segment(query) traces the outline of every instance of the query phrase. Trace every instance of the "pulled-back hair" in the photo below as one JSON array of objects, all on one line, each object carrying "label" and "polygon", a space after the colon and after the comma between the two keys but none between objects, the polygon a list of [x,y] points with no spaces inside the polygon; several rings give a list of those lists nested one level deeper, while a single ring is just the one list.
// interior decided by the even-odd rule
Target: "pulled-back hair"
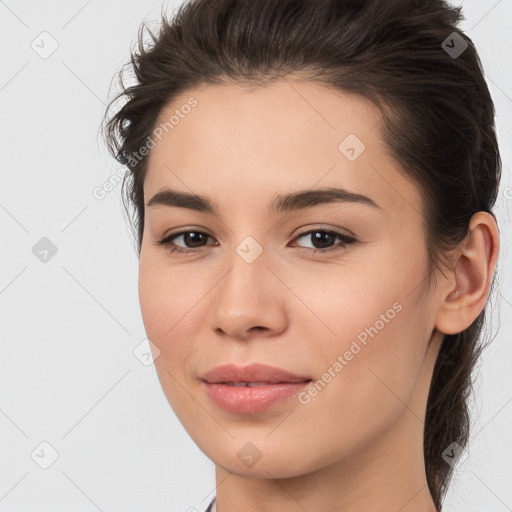
[{"label": "pulled-back hair", "polygon": [[[138,47],[127,64],[135,72],[136,84],[126,88],[120,73],[121,92],[110,102],[109,109],[118,100],[126,100],[121,108],[107,121],[108,109],[102,127],[110,153],[129,168],[123,183],[123,203],[127,199],[132,211],[131,219],[140,255],[144,224],[144,201],[143,190],[148,158],[139,150],[148,145],[162,109],[180,93],[200,85],[236,83],[256,88],[293,74],[366,98],[378,107],[381,115],[380,130],[382,140],[405,174],[417,183],[424,199],[423,216],[429,267],[426,281],[429,288],[436,269],[448,268],[443,256],[467,236],[471,217],[479,211],[491,212],[497,196],[501,170],[501,162],[494,125],[494,105],[484,78],[482,65],[472,40],[455,26],[463,19],[460,7],[454,7],[441,0],[195,0],[181,4],[170,21],[163,13],[158,36],[149,31],[152,41],[144,42],[144,22],[139,30]],[[442,458],[443,451],[455,441],[464,448],[469,440],[470,421],[468,399],[472,386],[471,375],[485,345],[480,339],[485,317],[485,308],[464,332],[445,336],[435,366],[428,398],[424,430],[424,449],[426,477],[436,508],[440,510],[454,468]]]}]

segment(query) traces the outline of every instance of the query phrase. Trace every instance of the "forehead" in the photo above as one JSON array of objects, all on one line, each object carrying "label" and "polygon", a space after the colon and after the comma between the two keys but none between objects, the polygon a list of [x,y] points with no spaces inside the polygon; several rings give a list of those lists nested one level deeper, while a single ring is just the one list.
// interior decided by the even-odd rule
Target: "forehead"
[{"label": "forehead", "polygon": [[148,171],[144,186],[145,201],[161,187],[190,185],[197,194],[225,196],[229,186],[245,187],[246,194],[282,192],[319,186],[340,186],[365,195],[371,194],[384,209],[420,209],[421,195],[415,184],[400,171],[399,164],[389,154],[381,139],[380,128],[381,113],[375,105],[359,96],[342,92],[322,84],[285,79],[262,87],[249,89],[239,84],[211,85],[189,89],[174,98],[162,111],[156,124],[161,132],[149,154]]}]

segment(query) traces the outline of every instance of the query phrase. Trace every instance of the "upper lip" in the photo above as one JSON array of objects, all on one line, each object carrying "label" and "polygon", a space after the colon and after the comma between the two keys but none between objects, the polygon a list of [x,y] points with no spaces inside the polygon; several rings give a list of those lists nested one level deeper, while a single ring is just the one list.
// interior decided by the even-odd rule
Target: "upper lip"
[{"label": "upper lip", "polygon": [[311,381],[310,377],[297,375],[281,368],[259,363],[253,363],[245,366],[240,366],[233,364],[227,364],[218,366],[201,375],[201,380],[211,383],[236,382],[265,382],[272,383],[295,382]]}]

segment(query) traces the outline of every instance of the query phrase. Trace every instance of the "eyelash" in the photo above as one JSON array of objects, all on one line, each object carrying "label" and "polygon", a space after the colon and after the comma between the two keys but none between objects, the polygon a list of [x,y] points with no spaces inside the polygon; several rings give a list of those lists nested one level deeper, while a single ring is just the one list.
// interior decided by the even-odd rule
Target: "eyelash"
[{"label": "eyelash", "polygon": [[[297,234],[296,239],[319,232],[328,234],[340,238],[343,242],[342,244],[324,249],[320,249],[300,247],[304,253],[318,253],[316,252],[324,253],[335,250],[340,250],[351,244],[356,242],[356,239],[352,237],[333,230],[315,229]],[[204,246],[194,249],[186,249],[178,247],[172,245],[173,240],[184,234],[193,233],[198,233],[211,236],[204,232],[196,230],[188,230],[175,233],[156,242],[157,245],[167,247],[165,248],[170,248],[170,253],[178,253],[185,254],[197,252]]]}]

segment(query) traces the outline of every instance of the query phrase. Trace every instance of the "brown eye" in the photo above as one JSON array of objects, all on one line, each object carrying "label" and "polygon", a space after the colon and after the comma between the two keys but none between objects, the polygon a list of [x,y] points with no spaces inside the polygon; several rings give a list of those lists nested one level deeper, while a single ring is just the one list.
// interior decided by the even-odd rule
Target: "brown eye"
[{"label": "brown eye", "polygon": [[[310,240],[313,246],[312,248],[304,247],[305,252],[311,251],[316,252],[328,252],[326,251],[342,248],[356,241],[355,238],[343,234],[336,231],[330,230],[315,229],[301,234],[295,239],[305,238]],[[341,242],[334,246],[331,244],[335,243],[336,239],[341,240]]]},{"label": "brown eye", "polygon": [[[182,252],[187,253],[192,252],[196,249],[204,247],[209,238],[211,238],[208,234],[200,231],[189,230],[173,234],[157,242],[158,245],[164,246],[170,248],[172,252]],[[180,245],[176,245],[175,240],[177,240],[182,239]]]}]

